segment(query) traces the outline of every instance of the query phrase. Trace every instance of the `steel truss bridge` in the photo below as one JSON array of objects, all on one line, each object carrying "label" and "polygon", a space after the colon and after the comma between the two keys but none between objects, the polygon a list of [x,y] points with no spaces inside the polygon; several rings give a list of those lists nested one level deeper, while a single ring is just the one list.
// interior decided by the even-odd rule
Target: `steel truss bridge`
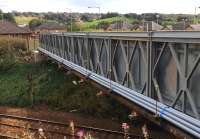
[{"label": "steel truss bridge", "polygon": [[186,32],[182,31],[178,32],[120,32],[82,33],[53,33],[40,35],[40,44],[39,51],[81,74],[121,96],[138,105],[148,111],[156,115],[195,137],[200,138],[200,54],[200,32]]}]

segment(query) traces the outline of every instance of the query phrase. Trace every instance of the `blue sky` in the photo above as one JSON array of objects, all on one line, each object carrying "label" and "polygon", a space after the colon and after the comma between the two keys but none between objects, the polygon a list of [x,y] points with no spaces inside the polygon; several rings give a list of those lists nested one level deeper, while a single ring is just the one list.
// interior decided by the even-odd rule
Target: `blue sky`
[{"label": "blue sky", "polygon": [[[100,6],[101,8],[101,12],[109,12],[130,13],[128,12],[137,13],[153,12],[166,13],[183,13],[194,14],[195,8],[195,6],[200,6],[200,0],[0,0],[0,9],[1,9],[6,12],[9,11],[15,10],[20,11],[27,11],[42,12],[46,12],[50,11],[55,12],[69,12],[68,8],[72,9],[73,12],[98,12],[98,9],[89,9],[86,7],[91,6]],[[200,13],[200,9],[198,9],[196,13]]]}]

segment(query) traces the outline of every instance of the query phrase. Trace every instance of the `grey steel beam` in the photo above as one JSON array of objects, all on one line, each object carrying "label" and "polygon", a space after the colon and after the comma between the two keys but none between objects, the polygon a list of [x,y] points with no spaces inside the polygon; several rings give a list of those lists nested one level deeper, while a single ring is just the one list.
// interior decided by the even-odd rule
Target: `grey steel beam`
[{"label": "grey steel beam", "polygon": [[162,31],[158,32],[86,32],[68,33],[49,33],[51,34],[60,36],[61,35],[79,37],[87,36],[90,38],[104,38],[121,39],[143,39],[148,40],[149,37],[153,38],[152,39],[152,41],[171,42],[178,42],[199,43],[200,41],[200,32],[198,31]]}]

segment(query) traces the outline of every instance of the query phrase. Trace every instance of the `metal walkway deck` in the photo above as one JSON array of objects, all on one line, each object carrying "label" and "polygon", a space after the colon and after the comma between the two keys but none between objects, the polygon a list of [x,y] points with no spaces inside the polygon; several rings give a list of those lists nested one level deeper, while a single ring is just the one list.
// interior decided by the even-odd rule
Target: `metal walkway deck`
[{"label": "metal walkway deck", "polygon": [[125,32],[123,33],[111,32],[109,33],[58,33],[44,34],[40,35],[40,46],[38,50],[61,63],[109,89],[149,111],[156,114],[185,131],[200,139],[200,122],[199,118],[200,114],[200,88],[199,84],[200,80],[200,32]]}]

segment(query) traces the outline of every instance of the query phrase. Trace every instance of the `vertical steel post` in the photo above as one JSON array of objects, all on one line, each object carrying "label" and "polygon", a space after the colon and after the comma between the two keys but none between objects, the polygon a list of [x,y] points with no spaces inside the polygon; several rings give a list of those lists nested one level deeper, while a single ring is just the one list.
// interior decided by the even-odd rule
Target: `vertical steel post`
[{"label": "vertical steel post", "polygon": [[72,56],[71,62],[74,62],[75,64],[75,59],[74,46],[75,48],[74,42],[75,38],[74,40],[73,36],[70,36],[71,44],[70,48],[71,46],[71,58]]},{"label": "vertical steel post", "polygon": [[154,96],[153,88],[152,79],[153,71],[154,57],[154,51],[152,39],[152,32],[149,32],[149,89],[150,93],[149,91],[149,97],[153,98]]},{"label": "vertical steel post", "polygon": [[[186,77],[187,79],[188,65],[188,45],[187,43],[184,47],[184,76],[185,80],[187,80]],[[186,99],[187,95],[185,94],[187,93],[184,89],[183,96],[183,101],[182,110],[185,114],[186,110]],[[185,86],[186,84],[185,88],[188,88],[188,81],[186,81],[186,83]]]}]

